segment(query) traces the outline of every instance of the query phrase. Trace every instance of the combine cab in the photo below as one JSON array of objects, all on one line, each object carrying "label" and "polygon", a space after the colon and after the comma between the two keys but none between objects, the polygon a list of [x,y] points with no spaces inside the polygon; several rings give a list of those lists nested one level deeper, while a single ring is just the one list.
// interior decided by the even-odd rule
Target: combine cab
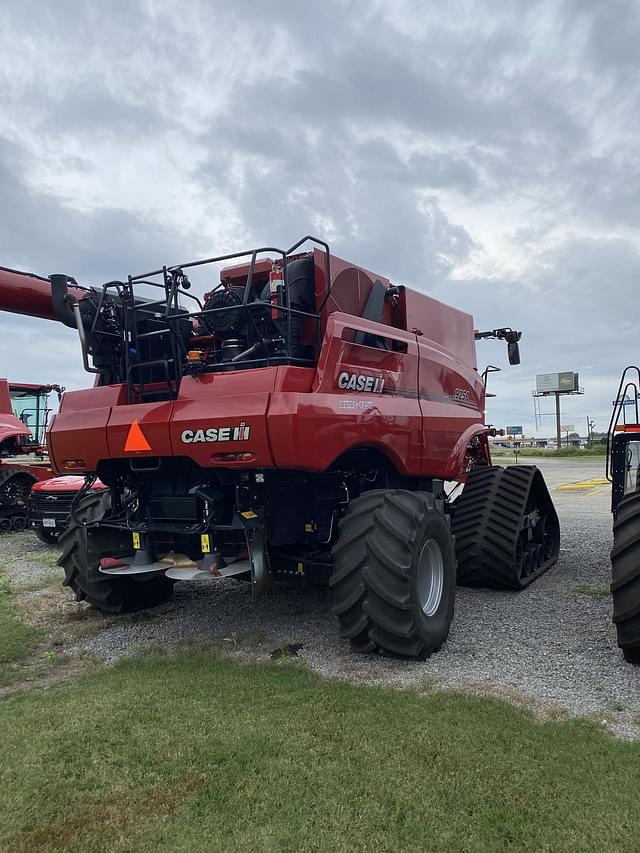
[{"label": "combine cab", "polygon": [[[83,485],[71,506],[71,523],[60,539],[65,582],[77,595],[104,611],[117,612],[150,606],[169,597],[175,580],[214,582],[228,576],[247,581],[255,597],[275,583],[331,585],[341,634],[356,650],[424,658],[445,642],[453,614],[457,567],[460,582],[504,588],[524,588],[558,559],[559,523],[541,475],[534,467],[491,467],[484,413],[485,386],[476,364],[475,340],[489,336],[507,341],[510,363],[518,363],[519,332],[505,328],[475,333],[471,316],[333,256],[324,242],[307,237],[287,251],[265,248],[168,267],[87,290],[64,275],[28,280],[21,296],[19,276],[0,282],[0,309],[55,318],[78,332],[84,366],[95,378],[94,388],[66,393],[47,435],[54,468],[61,474],[83,474]],[[192,294],[190,275],[210,282],[203,299]],[[450,503],[446,482],[467,483],[460,498]],[[107,489],[95,491],[98,476]]]},{"label": "combine cab", "polygon": [[[616,626],[618,643],[627,661],[640,665],[640,417],[639,406],[640,382],[640,368],[630,365],[623,372],[608,433],[607,462],[607,476],[612,483],[613,545],[611,555],[612,570],[613,620]],[[631,406],[625,405],[625,400],[632,400]]]}]

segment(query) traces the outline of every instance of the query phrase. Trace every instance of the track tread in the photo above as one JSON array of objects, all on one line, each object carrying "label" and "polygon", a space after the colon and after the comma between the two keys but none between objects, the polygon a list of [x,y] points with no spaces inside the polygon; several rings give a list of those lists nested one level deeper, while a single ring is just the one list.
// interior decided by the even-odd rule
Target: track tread
[{"label": "track tread", "polygon": [[[503,589],[522,589],[550,568],[557,560],[559,553],[559,528],[557,516],[541,474],[535,466],[514,466],[504,468],[495,466],[472,469],[461,496],[454,503],[452,530],[455,536],[458,565],[458,584]],[[531,492],[536,489],[540,504],[546,504],[545,511],[552,524],[549,536],[553,541],[550,545],[550,555],[537,566],[523,577],[517,562],[516,552],[522,520]]]},{"label": "track tread", "polygon": [[611,589],[613,597],[613,621],[616,626],[618,645],[622,650],[626,660],[636,664],[640,663],[640,493],[634,493],[623,499],[618,506],[613,528],[613,545],[611,553],[612,573]]}]

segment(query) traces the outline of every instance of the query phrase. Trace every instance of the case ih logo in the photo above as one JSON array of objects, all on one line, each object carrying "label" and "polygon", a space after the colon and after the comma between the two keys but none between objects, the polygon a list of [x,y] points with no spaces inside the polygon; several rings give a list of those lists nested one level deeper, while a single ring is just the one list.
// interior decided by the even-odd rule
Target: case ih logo
[{"label": "case ih logo", "polygon": [[338,377],[337,384],[340,389],[372,393],[382,393],[384,385],[384,379],[370,375],[345,372],[341,372]]},{"label": "case ih logo", "polygon": [[245,422],[241,422],[238,426],[230,426],[192,430],[188,429],[183,431],[181,435],[181,439],[183,443],[207,443],[233,441],[245,441],[250,439],[250,426],[247,426]]}]

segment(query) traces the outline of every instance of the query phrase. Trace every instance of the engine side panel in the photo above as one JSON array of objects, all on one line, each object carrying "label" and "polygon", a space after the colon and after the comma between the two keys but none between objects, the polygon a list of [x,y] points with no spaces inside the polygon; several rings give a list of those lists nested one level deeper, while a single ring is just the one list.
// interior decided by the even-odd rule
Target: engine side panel
[{"label": "engine side panel", "polygon": [[[385,452],[401,472],[409,475],[418,473],[422,456],[422,418],[417,394],[418,372],[418,352],[415,337],[405,332],[334,311],[329,317],[312,394],[279,394],[272,397],[268,418],[269,434],[277,467],[323,471],[342,453],[359,446],[376,447]],[[398,351],[373,347],[355,342],[358,332],[384,337],[389,346],[398,346]]]},{"label": "engine side panel", "polygon": [[484,433],[484,385],[478,373],[456,358],[455,353],[421,335],[418,339],[419,359],[419,395],[425,440],[421,472],[447,479],[458,479],[464,475],[464,457],[468,446],[473,437]]}]

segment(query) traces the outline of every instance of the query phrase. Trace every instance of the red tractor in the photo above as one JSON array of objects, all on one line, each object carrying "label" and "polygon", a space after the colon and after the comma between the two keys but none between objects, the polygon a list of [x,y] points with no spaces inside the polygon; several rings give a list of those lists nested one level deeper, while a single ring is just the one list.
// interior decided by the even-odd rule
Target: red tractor
[{"label": "red tractor", "polygon": [[6,378],[0,380],[0,532],[25,529],[27,501],[31,488],[35,483],[52,477],[52,472],[45,449],[45,431],[50,411],[48,406],[50,394],[54,391],[63,392],[59,386],[7,382]]},{"label": "red tractor", "polygon": [[[324,242],[306,237],[287,250],[264,248],[178,265],[85,290],[63,275],[0,287],[0,308],[59,320],[78,332],[85,366],[96,377],[93,388],[65,393],[47,437],[54,468],[61,474],[83,474],[85,481],[71,508],[71,524],[60,538],[66,585],[104,612],[118,612],[157,604],[169,597],[175,580],[247,579],[255,596],[275,582],[331,584],[341,634],[356,650],[424,658],[445,642],[452,617],[457,575],[462,583],[520,590],[558,560],[559,522],[540,471],[529,466],[491,467],[484,413],[486,376],[476,370],[475,338],[494,337],[508,341],[510,361],[517,364],[519,333],[507,328],[475,333],[471,316],[333,256]],[[189,276],[207,277],[224,262],[219,281],[202,299],[191,294]],[[450,501],[446,483],[466,483],[460,497]],[[98,477],[108,490],[92,491]]]}]

